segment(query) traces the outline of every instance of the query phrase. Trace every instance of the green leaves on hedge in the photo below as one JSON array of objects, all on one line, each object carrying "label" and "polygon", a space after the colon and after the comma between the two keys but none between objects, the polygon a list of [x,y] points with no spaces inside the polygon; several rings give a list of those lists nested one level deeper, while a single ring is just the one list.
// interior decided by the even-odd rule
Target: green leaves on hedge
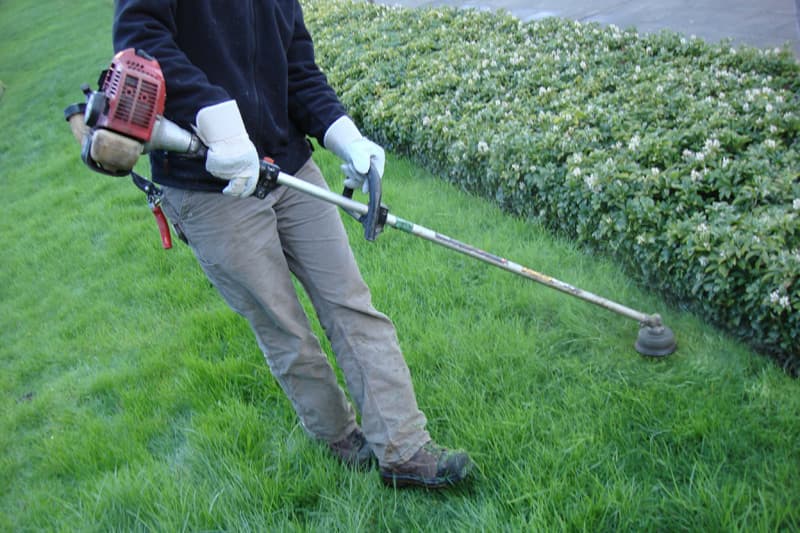
[{"label": "green leaves on hedge", "polygon": [[630,30],[552,19],[524,23],[506,14],[448,8],[411,10],[361,2],[306,0],[305,13],[315,39],[319,63],[364,131],[393,151],[406,154],[462,188],[494,200],[513,214],[532,217],[594,249],[613,254],[644,281],[792,365],[797,363],[800,343],[800,143],[800,68],[788,51],[714,45],[672,32],[644,36]]}]

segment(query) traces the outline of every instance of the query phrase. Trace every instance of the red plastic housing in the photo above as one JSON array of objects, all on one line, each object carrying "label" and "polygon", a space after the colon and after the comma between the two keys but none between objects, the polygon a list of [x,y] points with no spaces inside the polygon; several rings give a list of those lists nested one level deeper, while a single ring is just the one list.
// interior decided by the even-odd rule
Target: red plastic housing
[{"label": "red plastic housing", "polygon": [[133,49],[126,49],[115,55],[102,83],[101,91],[106,95],[108,102],[108,110],[100,118],[97,125],[129,136],[142,142],[146,142],[150,140],[156,118],[163,114],[166,95],[166,85],[159,63],[153,58]]}]

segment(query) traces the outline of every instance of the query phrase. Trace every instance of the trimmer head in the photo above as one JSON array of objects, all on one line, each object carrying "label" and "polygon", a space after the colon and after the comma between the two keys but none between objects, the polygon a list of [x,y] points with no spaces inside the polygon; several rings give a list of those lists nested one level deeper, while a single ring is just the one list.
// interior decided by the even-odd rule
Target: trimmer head
[{"label": "trimmer head", "polygon": [[640,330],[634,346],[637,351],[644,356],[653,357],[663,357],[671,354],[676,350],[677,346],[674,334],[671,329],[663,325],[655,326],[644,325]]}]

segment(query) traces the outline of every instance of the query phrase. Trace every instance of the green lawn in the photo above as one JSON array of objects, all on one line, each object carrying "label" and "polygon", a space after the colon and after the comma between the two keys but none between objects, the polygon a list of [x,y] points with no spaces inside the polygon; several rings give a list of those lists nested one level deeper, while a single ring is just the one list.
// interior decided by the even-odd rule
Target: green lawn
[{"label": "green lawn", "polygon": [[[448,492],[396,491],[381,487],[376,472],[352,473],[331,460],[323,446],[308,439],[267,368],[246,323],[227,309],[182,243],[165,252],[142,194],[126,181],[91,173],[84,167],[60,111],[81,98],[80,83],[93,82],[110,59],[111,1],[0,2],[0,131],[0,178],[6,201],[0,219],[3,252],[0,277],[0,531],[223,530],[435,531],[612,530],[774,531],[800,529],[800,384],[764,358],[635,284],[609,261],[594,257],[524,221],[506,216],[486,201],[463,194],[405,160],[389,157],[384,196],[395,214],[645,312],[660,312],[678,337],[679,351],[664,360],[643,359],[632,348],[639,325],[619,316],[392,229],[373,243],[364,242],[359,226],[348,218],[351,241],[378,307],[394,319],[432,435],[442,443],[469,449],[480,467],[471,485]],[[341,184],[335,160],[319,149],[316,156],[336,189]]]}]

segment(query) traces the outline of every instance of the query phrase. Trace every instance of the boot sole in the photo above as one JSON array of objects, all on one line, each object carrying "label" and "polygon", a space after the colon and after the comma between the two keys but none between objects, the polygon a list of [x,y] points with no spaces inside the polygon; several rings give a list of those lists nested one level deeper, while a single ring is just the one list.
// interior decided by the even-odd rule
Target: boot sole
[{"label": "boot sole", "polygon": [[416,476],[381,471],[381,479],[384,485],[388,487],[398,488],[413,487],[421,487],[431,489],[438,489],[452,486],[464,480],[471,469],[471,465],[467,464],[462,467],[458,473],[447,477],[423,478]]}]

